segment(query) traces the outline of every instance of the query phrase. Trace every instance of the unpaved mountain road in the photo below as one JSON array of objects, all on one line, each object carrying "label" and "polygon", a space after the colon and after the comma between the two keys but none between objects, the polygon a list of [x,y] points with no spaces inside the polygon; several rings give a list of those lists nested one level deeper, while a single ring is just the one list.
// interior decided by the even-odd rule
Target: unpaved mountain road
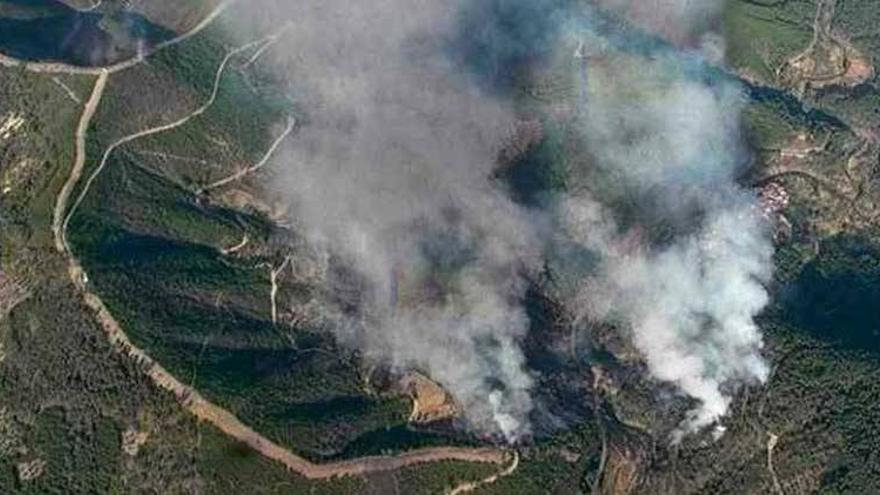
[{"label": "unpaved mountain road", "polygon": [[473,482],[466,482],[459,485],[450,491],[448,495],[458,495],[470,492],[480,487],[494,483],[500,479],[515,473],[519,463],[519,455],[514,451],[510,465],[497,473],[487,477],[485,479]]},{"label": "unpaved mountain road", "polygon": [[70,176],[63,186],[57,198],[53,213],[52,229],[56,250],[63,253],[69,253],[65,238],[64,227],[66,223],[64,215],[70,196],[84,169],[86,155],[85,146],[86,132],[100,102],[109,76],[109,72],[101,72],[96,79],[91,95],[86,102],[75,132],[75,156]]},{"label": "unpaved mountain road", "polygon": [[285,128],[277,138],[273,142],[268,150],[258,162],[252,166],[246,167],[228,176],[211,183],[199,189],[196,194],[200,195],[213,189],[224,186],[230,183],[238,180],[247,175],[257,171],[266,165],[283,141],[294,129],[296,125],[296,119],[291,117],[288,120]]},{"label": "unpaved mountain road", "polygon": [[143,351],[132,343],[99,297],[88,289],[81,267],[75,258],[69,257],[69,276],[82,294],[86,305],[93,310],[109,340],[117,350],[138,362],[147,374],[159,387],[172,392],[184,408],[201,420],[213,425],[227,435],[247,445],[264,456],[281,463],[301,476],[311,479],[325,479],[344,476],[354,476],[383,471],[394,470],[416,464],[450,460],[482,463],[505,464],[511,456],[507,451],[490,448],[474,448],[442,447],[419,449],[392,456],[372,456],[330,463],[314,463],[269,440],[246,425],[230,412],[203,398],[196,390],[180,381]]},{"label": "unpaved mountain road", "polygon": [[[64,219],[58,230],[53,223],[53,229],[56,233],[60,233],[60,240],[65,249],[69,251],[66,239],[66,230],[70,220],[89,191],[92,184],[107,164],[110,156],[117,148],[129,142],[145,137],[174,129],[183,125],[208,110],[212,105],[218,93],[223,73],[231,59],[238,54],[257,45],[262,40],[256,40],[229,51],[218,66],[215,75],[211,94],[205,103],[183,117],[172,122],[153,127],[122,137],[108,146],[105,150],[98,165],[88,178],[83,188]],[[75,171],[76,177],[73,173],[65,186],[69,185],[71,190],[81,174],[85,156],[79,154],[79,146],[85,146],[84,139],[84,134],[92,115],[84,113],[77,134],[77,160],[74,165],[79,165],[79,169]],[[59,197],[59,204],[56,204],[55,219],[59,213],[63,214],[64,210],[59,211],[60,202],[62,198]],[[99,77],[104,77],[104,81],[101,85],[102,89],[108,75],[106,71]],[[80,130],[83,134],[83,140],[79,140]],[[56,236],[56,249],[58,246],[58,236]],[[68,198],[64,197],[65,205]],[[81,129],[84,124],[86,129]],[[68,196],[71,191],[67,191]]]},{"label": "unpaved mountain road", "polygon": [[[193,388],[180,381],[141,349],[134,345],[98,295],[90,291],[85,273],[67,243],[66,232],[69,221],[88,192],[91,184],[106,165],[113,150],[126,143],[142,137],[174,129],[207,110],[215,98],[222,73],[231,57],[259,41],[231,50],[218,68],[215,78],[213,91],[208,101],[185,117],[171,123],[147,129],[119,139],[105,150],[99,163],[68,212],[68,206],[72,192],[81,178],[85,168],[87,131],[99,105],[110,74],[118,69],[107,68],[85,73],[97,75],[90,97],[85,104],[75,132],[75,155],[70,175],[60,191],[54,206],[52,228],[56,249],[67,257],[69,277],[100,324],[110,342],[117,350],[138,362],[144,371],[157,386],[174,394],[184,408],[201,420],[211,424],[232,438],[249,446],[266,457],[282,463],[291,470],[309,479],[324,479],[342,476],[353,476],[382,471],[394,470],[416,464],[450,460],[499,464],[505,464],[512,456],[508,451],[491,448],[474,448],[442,447],[419,449],[393,456],[372,456],[324,464],[314,463],[269,440],[246,425],[230,412],[205,399]],[[201,29],[220,12],[220,7],[195,28]],[[26,68],[34,70],[35,64],[27,64]],[[181,41],[193,33],[176,38]],[[513,466],[514,470],[518,459],[514,457]],[[508,471],[509,466],[496,477]],[[53,70],[37,70],[44,73]]]}]

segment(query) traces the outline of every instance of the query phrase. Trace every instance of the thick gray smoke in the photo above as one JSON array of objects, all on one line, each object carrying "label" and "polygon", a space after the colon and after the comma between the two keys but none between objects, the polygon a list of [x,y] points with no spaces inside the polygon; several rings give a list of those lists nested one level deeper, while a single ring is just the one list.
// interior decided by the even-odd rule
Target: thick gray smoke
[{"label": "thick gray smoke", "polygon": [[[648,56],[611,48],[596,61],[576,65],[583,91],[573,123],[590,158],[588,169],[571,171],[574,177],[614,186],[598,194],[589,183],[577,192],[555,192],[541,208],[518,205],[494,176],[500,150],[515,128],[514,96],[525,72],[547,60],[603,52],[598,47],[571,46],[572,39],[599,40],[589,5],[565,0],[469,0],[459,4],[437,0],[354,2],[328,0],[297,3],[295,19],[282,41],[280,66],[296,89],[307,119],[276,167],[281,178],[272,185],[290,201],[291,215],[310,239],[353,269],[359,296],[342,304],[335,326],[341,340],[400,368],[419,368],[446,387],[461,404],[471,425],[482,432],[501,432],[511,441],[529,433],[532,379],[519,344],[528,327],[523,301],[527,280],[542,269],[548,238],[567,238],[599,256],[598,270],[581,274],[570,308],[586,318],[624,323],[656,379],[672,383],[700,404],[683,426],[685,431],[714,423],[726,412],[730,399],[726,387],[740,380],[763,380],[767,370],[759,354],[761,339],[752,319],[767,301],[761,282],[769,276],[771,248],[752,196],[735,185],[734,174],[743,157],[737,130],[742,96],[733,84],[705,77],[704,57],[715,58],[704,42],[719,2],[662,1],[647,11],[638,0],[603,0],[598,3],[652,33],[668,37],[675,45],[700,48],[689,55],[675,52],[667,45]],[[621,220],[621,204],[644,200],[652,203],[651,221]],[[655,221],[672,226],[673,235],[660,243],[646,232]]]},{"label": "thick gray smoke", "polygon": [[336,323],[342,340],[363,350],[366,354],[402,368],[419,368],[447,388],[461,404],[471,424],[480,431],[499,432],[512,439],[529,431],[525,420],[532,407],[529,391],[532,382],[517,342],[528,326],[521,302],[525,285],[522,276],[540,260],[531,215],[513,203],[490,177],[502,142],[511,131],[514,119],[507,103],[487,95],[469,83],[443,52],[457,12],[447,1],[404,1],[355,2],[328,0],[298,5],[297,18],[284,39],[289,74],[300,92],[307,121],[284,156],[282,189],[292,202],[292,215],[310,236],[355,269],[362,283],[357,317]]}]

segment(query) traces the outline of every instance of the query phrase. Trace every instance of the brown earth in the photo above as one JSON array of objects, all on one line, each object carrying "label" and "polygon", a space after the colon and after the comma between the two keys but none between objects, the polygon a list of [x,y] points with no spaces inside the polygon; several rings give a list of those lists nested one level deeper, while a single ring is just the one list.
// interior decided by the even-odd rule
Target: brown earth
[{"label": "brown earth", "polygon": [[401,385],[405,392],[412,398],[413,406],[409,421],[415,423],[425,423],[454,417],[459,414],[460,410],[451,395],[439,385],[420,373],[410,372],[401,381]]}]

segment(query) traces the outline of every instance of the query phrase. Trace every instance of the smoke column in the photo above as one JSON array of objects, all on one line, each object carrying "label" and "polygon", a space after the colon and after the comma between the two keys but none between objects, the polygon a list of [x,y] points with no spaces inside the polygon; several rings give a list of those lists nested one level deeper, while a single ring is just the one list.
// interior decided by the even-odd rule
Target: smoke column
[{"label": "smoke column", "polygon": [[285,40],[284,64],[306,114],[306,122],[279,164],[282,179],[275,186],[291,201],[291,215],[310,238],[355,272],[330,284],[358,286],[356,301],[340,301],[350,310],[339,312],[331,324],[341,341],[399,369],[419,368],[445,387],[462,406],[469,424],[477,431],[502,434],[511,441],[528,433],[532,380],[517,342],[526,332],[527,319],[521,305],[527,273],[536,271],[541,249],[536,243],[534,215],[513,203],[500,185],[490,179],[499,149],[514,121],[510,103],[490,96],[469,82],[446,54],[449,33],[453,31],[456,8],[443,1],[383,1],[366,3],[333,0],[300,4]]},{"label": "smoke column", "polygon": [[[733,177],[747,157],[740,145],[739,112],[743,102],[738,86],[712,73],[706,62],[717,61],[724,45],[711,30],[720,2],[663,1],[647,11],[639,1],[601,0],[592,5],[572,0],[466,0],[461,2],[382,0],[367,3],[329,0],[299,3],[275,64],[293,86],[306,121],[275,167],[274,190],[288,199],[295,226],[345,270],[328,271],[329,298],[336,300],[329,324],[342,342],[400,369],[419,368],[443,385],[461,403],[470,427],[515,441],[529,434],[534,372],[526,369],[521,341],[529,326],[522,302],[528,282],[537,280],[555,242],[575,243],[600,261],[572,275],[578,288],[565,302],[581,318],[614,322],[627,331],[656,379],[673,384],[696,403],[679,434],[718,422],[730,405],[729,387],[743,380],[764,380],[767,370],[760,356],[761,338],[752,318],[765,304],[772,249],[752,194],[738,187]],[[506,186],[494,177],[501,148],[515,130],[517,90],[531,75],[575,54],[592,59],[568,66],[579,86],[567,118],[578,143],[569,168],[570,182],[583,187],[548,192],[542,204],[526,206],[513,200]]]},{"label": "smoke column", "polygon": [[[658,46],[641,46],[652,54],[648,57],[617,53],[612,62],[591,65],[580,128],[591,158],[592,179],[605,186],[600,192],[583,192],[560,200],[559,210],[569,237],[601,257],[600,269],[580,279],[581,291],[574,299],[586,318],[615,322],[631,330],[633,342],[643,355],[654,378],[671,383],[697,403],[672,439],[718,422],[729,409],[731,386],[743,381],[764,382],[768,369],[760,354],[762,339],[753,319],[769,300],[763,285],[769,280],[772,266],[772,245],[756,197],[736,184],[735,174],[748,159],[739,135],[740,111],[746,102],[737,85],[708,68],[706,61],[716,60],[722,44],[718,35],[698,31],[712,19],[704,13],[719,11],[717,2],[669,2],[666,10],[646,12],[642,2],[609,1],[610,7],[632,17],[634,22],[665,36],[675,43],[692,43],[685,50]],[[657,229],[664,235],[651,237]]]}]

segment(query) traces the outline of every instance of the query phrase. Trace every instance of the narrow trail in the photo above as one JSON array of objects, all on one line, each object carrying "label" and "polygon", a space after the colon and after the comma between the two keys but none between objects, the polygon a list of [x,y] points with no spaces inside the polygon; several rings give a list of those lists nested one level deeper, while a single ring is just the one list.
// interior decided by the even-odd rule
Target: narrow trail
[{"label": "narrow trail", "polygon": [[778,443],[779,437],[773,433],[768,431],[768,440],[766,445],[767,453],[767,468],[771,475],[775,491],[777,495],[784,495],[781,485],[779,481],[773,465],[773,452],[776,445]]},{"label": "narrow trail", "polygon": [[255,164],[249,167],[244,168],[226,177],[211,183],[197,190],[196,194],[200,195],[213,189],[218,188],[240,179],[246,175],[253,173],[262,168],[269,160],[283,141],[294,129],[296,125],[296,119],[289,118],[285,129],[274,141],[268,150],[260,160]]},{"label": "narrow trail", "polygon": [[174,160],[195,163],[201,165],[207,165],[210,163],[208,160],[196,157],[192,157],[157,151],[143,150],[132,150],[134,153],[145,156],[149,156],[161,158],[167,160]]},{"label": "narrow trail", "polygon": [[241,241],[237,244],[228,248],[221,249],[221,253],[224,255],[228,255],[233,254],[238,251],[244,248],[248,244],[249,240],[247,233],[245,233]]},{"label": "narrow trail", "polygon": [[77,104],[81,104],[82,102],[81,100],[72,89],[68,86],[56,76],[52,77],[52,81],[58,86],[62,89],[69,98]]},{"label": "narrow trail", "polygon": [[[98,165],[86,181],[84,186],[65,217],[60,230],[60,238],[65,248],[69,251],[66,238],[66,231],[71,217],[73,216],[90,189],[94,181],[104,168],[114,150],[125,144],[144,137],[175,129],[207,111],[213,104],[219,91],[223,73],[229,62],[234,56],[258,44],[262,40],[256,40],[229,51],[219,65],[215,74],[212,91],[207,101],[190,113],[175,121],[146,129],[121,138],[109,145],[105,150]],[[104,72],[105,81],[108,73]]]},{"label": "narrow trail", "polygon": [[248,67],[255,63],[265,52],[277,42],[287,29],[288,29],[292,26],[292,22],[287,22],[277,31],[267,39],[243,65],[244,67]]},{"label": "narrow trail", "polygon": [[289,254],[277,268],[270,267],[270,277],[271,289],[270,293],[271,319],[273,324],[277,324],[277,293],[279,289],[279,285],[277,280],[278,274],[284,270],[290,261],[290,257]]},{"label": "narrow trail", "polygon": [[89,12],[93,11],[101,6],[104,0],[88,0],[89,5],[85,7],[81,7],[77,5],[68,2],[63,2],[69,7],[77,11],[85,13],[85,12]]},{"label": "narrow trail", "polygon": [[482,480],[474,482],[467,482],[459,485],[450,491],[448,495],[461,495],[459,494],[470,492],[480,487],[494,483],[501,478],[511,475],[517,469],[519,461],[519,454],[514,450],[512,460],[509,466],[508,466],[501,471]]},{"label": "narrow trail", "polygon": [[[309,479],[323,479],[345,476],[355,476],[373,472],[393,470],[416,464],[450,460],[502,464],[509,460],[508,452],[493,448],[472,448],[444,447],[417,449],[395,456],[371,456],[323,464],[316,464],[267,439],[240,421],[235,415],[205,399],[192,387],[183,383],[141,349],[133,344],[98,295],[90,291],[84,270],[71,250],[66,237],[69,222],[89,190],[92,183],[107,163],[111,153],[120,146],[133,140],[175,128],[206,111],[216,98],[223,71],[232,57],[263,40],[258,40],[229,52],[219,66],[215,77],[213,90],[207,102],[185,117],[173,122],[144,130],[119,139],[105,150],[97,168],[89,177],[82,190],[68,212],[68,205],[72,192],[83,175],[86,158],[86,139],[89,125],[96,112],[112,69],[99,69],[90,97],[84,106],[75,134],[75,156],[70,175],[60,191],[53,212],[52,228],[55,248],[68,259],[68,276],[100,324],[109,341],[117,351],[136,361],[145,373],[157,386],[174,394],[183,407],[200,420],[209,423],[234,439],[252,448],[264,456],[283,464],[289,469]],[[203,27],[220,12],[216,12],[198,26]],[[271,155],[271,149],[264,161]]]},{"label": "narrow trail", "polygon": [[94,10],[101,6],[103,2],[103,0],[92,0],[92,2],[93,2],[91,6],[84,9],[81,9],[82,12],[89,12]]}]

